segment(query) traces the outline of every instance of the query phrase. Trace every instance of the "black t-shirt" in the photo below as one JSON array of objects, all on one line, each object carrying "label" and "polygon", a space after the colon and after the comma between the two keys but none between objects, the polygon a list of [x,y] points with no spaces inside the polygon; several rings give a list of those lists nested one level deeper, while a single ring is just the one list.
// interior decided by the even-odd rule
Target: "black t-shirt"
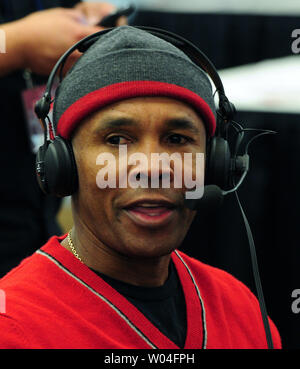
[{"label": "black t-shirt", "polygon": [[143,287],[131,285],[109,277],[101,273],[94,271],[97,274],[106,282],[126,298],[139,310],[166,336],[177,345],[181,348],[183,348],[185,343],[187,326],[186,317],[186,307],[184,295],[179,278],[174,265],[171,260],[169,268],[169,274],[167,279],[163,286],[157,287]]},{"label": "black t-shirt", "polygon": [[[5,274],[25,257],[29,255],[44,244],[50,236],[62,233],[56,222],[56,214],[59,208],[60,200],[56,198],[44,195],[38,186],[35,174],[35,156],[31,151],[21,96],[21,91],[27,87],[21,69],[0,78],[0,122],[1,130],[0,163],[1,172],[0,183],[0,277]],[[0,0],[0,23],[4,23],[19,19],[35,11],[60,6],[69,7],[75,5],[80,0]],[[46,83],[47,78],[33,75],[33,82],[37,85]]]}]

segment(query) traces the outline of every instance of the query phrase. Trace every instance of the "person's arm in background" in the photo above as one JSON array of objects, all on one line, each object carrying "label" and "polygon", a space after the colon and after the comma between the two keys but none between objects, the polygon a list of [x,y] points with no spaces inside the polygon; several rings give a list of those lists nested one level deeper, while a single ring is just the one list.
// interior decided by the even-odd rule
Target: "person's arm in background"
[{"label": "person's arm in background", "polygon": [[[108,3],[79,3],[73,9],[57,8],[35,12],[19,20],[1,25],[0,30],[5,31],[6,41],[6,53],[0,53],[0,77],[16,70],[28,68],[34,73],[42,75],[48,75],[58,59],[64,52],[76,42],[88,35],[101,30],[102,28],[90,24],[94,23],[84,18],[91,14],[97,17],[98,22],[103,17],[115,10],[115,6]],[[68,61],[71,65],[81,54],[74,52]],[[122,20],[116,25],[121,25]]]}]

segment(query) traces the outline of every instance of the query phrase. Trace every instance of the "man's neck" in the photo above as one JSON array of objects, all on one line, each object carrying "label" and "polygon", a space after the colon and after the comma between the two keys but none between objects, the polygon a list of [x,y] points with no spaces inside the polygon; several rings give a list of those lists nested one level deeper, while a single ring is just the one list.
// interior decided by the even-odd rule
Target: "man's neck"
[{"label": "man's neck", "polygon": [[[156,258],[136,258],[120,254],[99,240],[87,228],[80,226],[75,226],[70,233],[73,245],[77,253],[80,257],[83,263],[88,267],[94,270],[110,277],[136,286],[153,287],[163,286],[168,276],[168,268],[170,260],[170,255],[161,256]],[[60,244],[74,254],[74,252],[70,246],[67,237]]]}]

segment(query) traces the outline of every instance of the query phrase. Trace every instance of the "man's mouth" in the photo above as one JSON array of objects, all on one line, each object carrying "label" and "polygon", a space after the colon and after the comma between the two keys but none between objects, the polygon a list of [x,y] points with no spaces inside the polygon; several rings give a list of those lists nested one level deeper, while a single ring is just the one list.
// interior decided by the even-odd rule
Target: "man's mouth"
[{"label": "man's mouth", "polygon": [[152,198],[151,201],[140,201],[133,203],[128,206],[124,208],[125,212],[134,223],[141,226],[153,228],[156,227],[160,227],[169,223],[175,214],[176,210],[176,206],[170,202],[164,201],[159,201],[155,202]]}]

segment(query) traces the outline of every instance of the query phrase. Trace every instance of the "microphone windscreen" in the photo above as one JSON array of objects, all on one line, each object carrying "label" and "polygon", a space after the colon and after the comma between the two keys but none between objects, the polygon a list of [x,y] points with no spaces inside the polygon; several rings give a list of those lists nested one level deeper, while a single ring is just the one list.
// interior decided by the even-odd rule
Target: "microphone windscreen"
[{"label": "microphone windscreen", "polygon": [[203,196],[199,199],[186,199],[185,198],[184,203],[186,207],[192,210],[196,210],[209,211],[215,210],[221,206],[223,201],[223,193],[221,189],[217,186],[215,185],[209,185],[204,187],[204,192]]}]

